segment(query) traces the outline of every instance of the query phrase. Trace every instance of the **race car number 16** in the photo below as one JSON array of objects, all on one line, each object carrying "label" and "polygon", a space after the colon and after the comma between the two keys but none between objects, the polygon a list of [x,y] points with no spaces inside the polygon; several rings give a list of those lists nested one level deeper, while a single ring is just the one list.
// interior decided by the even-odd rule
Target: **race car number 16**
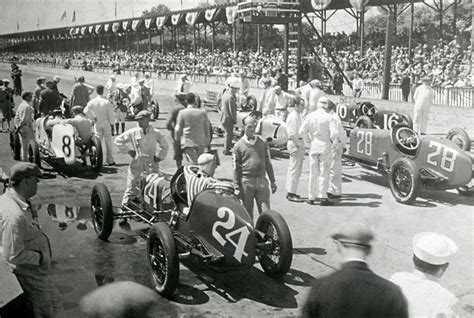
[{"label": "race car number 16", "polygon": [[[242,256],[246,256],[249,254],[244,251],[250,232],[246,225],[232,231],[235,224],[235,216],[234,212],[230,209],[226,207],[220,207],[217,211],[217,216],[221,219],[225,219],[227,215],[228,217],[227,221],[216,221],[212,228],[212,234],[215,239],[223,246],[228,242],[235,247],[234,258],[241,262]],[[223,237],[218,228],[222,228],[227,231],[221,231],[225,233]],[[238,239],[236,240],[233,238],[238,234]]]}]

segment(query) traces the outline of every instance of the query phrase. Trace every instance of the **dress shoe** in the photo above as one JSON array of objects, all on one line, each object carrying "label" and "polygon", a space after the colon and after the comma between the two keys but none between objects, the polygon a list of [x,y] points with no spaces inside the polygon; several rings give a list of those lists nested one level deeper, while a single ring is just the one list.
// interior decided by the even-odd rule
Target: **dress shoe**
[{"label": "dress shoe", "polygon": [[107,166],[116,166],[116,163],[114,162],[110,163],[108,163]]},{"label": "dress shoe", "polygon": [[302,200],[300,196],[296,194],[292,193],[287,193],[286,199],[293,202],[302,202]]},{"label": "dress shoe", "polygon": [[341,195],[336,195],[328,192],[327,194],[328,198],[333,199],[340,199],[341,197]]},{"label": "dress shoe", "polygon": [[312,200],[309,199],[305,200],[306,203],[310,205],[316,205],[318,204],[318,200]]},{"label": "dress shoe", "polygon": [[232,152],[230,151],[225,150],[224,149],[223,154],[227,156],[232,155]]},{"label": "dress shoe", "polygon": [[327,199],[323,199],[320,201],[320,205],[323,206],[329,206],[334,205],[334,202],[330,201]]}]

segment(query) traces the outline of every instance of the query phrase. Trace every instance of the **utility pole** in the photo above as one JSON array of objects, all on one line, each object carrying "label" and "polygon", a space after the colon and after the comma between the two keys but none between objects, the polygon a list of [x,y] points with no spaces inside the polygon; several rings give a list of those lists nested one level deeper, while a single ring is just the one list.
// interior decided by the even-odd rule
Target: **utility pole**
[{"label": "utility pole", "polygon": [[391,79],[390,73],[391,69],[392,46],[393,38],[393,32],[394,26],[396,19],[396,12],[392,7],[388,6],[388,14],[386,36],[385,45],[384,64],[382,98],[382,99],[389,100],[389,91]]}]

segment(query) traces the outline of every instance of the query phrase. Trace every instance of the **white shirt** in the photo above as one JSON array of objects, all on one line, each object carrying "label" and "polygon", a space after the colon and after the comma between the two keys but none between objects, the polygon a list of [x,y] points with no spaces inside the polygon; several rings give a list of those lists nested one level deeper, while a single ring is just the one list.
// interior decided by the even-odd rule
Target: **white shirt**
[{"label": "white shirt", "polygon": [[136,151],[137,155],[147,155],[151,157],[155,156],[156,152],[156,146],[158,143],[160,147],[160,151],[157,157],[162,160],[164,160],[167,154],[169,147],[165,137],[161,133],[159,130],[149,125],[146,130],[146,135],[142,128],[138,127],[130,129],[115,138],[114,142],[118,147],[122,153],[127,153],[130,149],[129,147],[130,145],[132,150]]},{"label": "white shirt", "polygon": [[179,94],[187,94],[190,92],[191,88],[192,82],[188,80],[185,80],[184,82],[181,80],[179,80],[177,86],[176,93]]},{"label": "white shirt", "polygon": [[291,95],[282,91],[278,96],[273,90],[268,97],[267,100],[267,104],[266,102],[267,109],[264,108],[263,112],[269,114],[273,114],[275,110],[286,110],[288,106],[288,103],[291,97]]},{"label": "white shirt", "polygon": [[115,99],[118,93],[118,89],[116,81],[113,81],[109,79],[106,84],[105,87],[106,88],[108,92],[107,97],[110,99]]},{"label": "white shirt", "polygon": [[130,94],[131,105],[137,105],[141,103],[142,101],[142,95],[141,86],[139,85],[132,87]]},{"label": "white shirt", "polygon": [[114,108],[111,102],[107,99],[99,95],[88,102],[84,110],[84,114],[89,118],[96,121],[96,126],[106,126],[114,124],[115,117]]},{"label": "white shirt", "polygon": [[435,278],[416,269],[413,273],[405,272],[394,273],[390,278],[391,281],[399,286],[407,299],[409,312],[409,317],[424,318],[433,317],[457,317],[452,308],[458,301],[455,295],[435,281]]},{"label": "white shirt", "polygon": [[364,87],[364,83],[362,79],[360,78],[356,79],[354,79],[353,82],[353,88],[354,90],[359,89],[359,90],[363,88]]},{"label": "white shirt", "polygon": [[309,95],[309,108],[310,112],[316,110],[319,99],[321,97],[326,95],[320,88],[316,87],[316,88],[310,90]]},{"label": "white shirt", "polygon": [[301,128],[303,121],[302,115],[296,111],[292,111],[288,116],[286,123],[288,135],[288,139],[289,143],[291,141],[295,143],[296,145],[300,145],[304,146],[304,143],[301,137],[300,138],[299,129]]},{"label": "white shirt", "polygon": [[150,77],[149,79],[145,79],[145,81],[144,86],[148,87],[150,91],[150,95],[153,96],[154,90],[154,80]]},{"label": "white shirt", "polygon": [[415,107],[413,108],[418,109],[428,108],[431,106],[433,98],[433,89],[428,85],[423,84],[416,88],[414,95]]},{"label": "white shirt", "polygon": [[309,114],[305,119],[302,126],[299,131],[299,133],[304,139],[308,138],[311,142],[310,153],[323,153],[326,151],[328,151],[332,140],[336,134],[331,126],[331,117],[323,108],[318,108],[317,110]]},{"label": "white shirt", "polygon": [[331,126],[334,127],[336,135],[336,139],[334,141],[341,144],[343,146],[341,147],[346,147],[347,141],[347,136],[346,132],[338,115],[335,111],[330,113],[331,119]]},{"label": "white shirt", "polygon": [[311,85],[307,84],[303,86],[300,89],[301,94],[301,98],[303,98],[305,102],[305,107],[308,107],[309,104],[310,94],[313,89]]}]

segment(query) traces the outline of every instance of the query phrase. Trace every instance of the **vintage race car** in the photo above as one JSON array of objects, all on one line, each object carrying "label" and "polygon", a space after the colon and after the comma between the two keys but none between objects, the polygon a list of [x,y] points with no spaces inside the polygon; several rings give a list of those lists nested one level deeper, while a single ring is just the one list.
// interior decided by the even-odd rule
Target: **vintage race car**
[{"label": "vintage race car", "polygon": [[271,114],[262,116],[261,112],[257,111],[238,111],[237,114],[237,123],[234,128],[234,135],[240,138],[243,134],[243,126],[244,119],[248,116],[254,117],[258,122],[256,129],[256,134],[261,136],[268,142],[271,147],[281,147],[286,145],[288,141],[288,137],[287,128],[285,121],[276,116]]},{"label": "vintage race car", "polygon": [[98,184],[94,186],[91,197],[91,208],[94,227],[100,239],[107,240],[112,231],[114,219],[132,218],[150,225],[147,241],[148,259],[156,291],[164,296],[170,296],[176,289],[179,279],[179,259],[194,257],[210,267],[221,268],[228,270],[252,267],[257,257],[263,269],[269,276],[277,278],[285,275],[291,267],[292,257],[292,240],[287,224],[279,213],[272,211],[267,211],[260,216],[254,226],[248,213],[234,193],[232,183],[222,180],[211,189],[207,189],[197,194],[190,207],[187,206],[186,182],[182,168],[175,173],[170,182],[156,174],[142,175],[141,189],[142,199],[140,203],[121,207],[121,213],[114,212],[109,192],[105,184]]},{"label": "vintage race car", "polygon": [[337,113],[346,129],[349,130],[355,127],[366,128],[391,129],[398,124],[403,124],[411,128],[413,127],[412,119],[407,115],[388,110],[377,110],[371,102],[366,101],[361,103],[352,104],[346,103],[341,103],[336,106]]},{"label": "vintage race car", "polygon": [[472,158],[468,153],[458,148],[458,146],[449,139],[426,135],[420,136],[410,128],[403,125],[394,125],[391,130],[385,130],[361,128],[354,128],[350,133],[350,141],[349,150],[345,157],[359,163],[364,166],[388,173],[388,179],[391,192],[398,202],[410,204],[417,198],[421,187],[429,189],[452,189],[466,186],[472,179]]},{"label": "vintage race car", "polygon": [[[35,139],[31,141],[28,147],[28,156],[29,161],[35,163],[41,167],[41,158],[58,159],[63,159],[65,164],[70,165],[75,164],[78,158],[82,159],[85,164],[88,157],[90,164],[95,171],[100,171],[103,163],[103,157],[101,143],[98,137],[94,135],[88,144],[82,145],[77,145],[75,130],[73,126],[69,124],[58,123],[50,127],[47,122],[54,118],[49,116],[38,118],[35,123]],[[11,141],[12,152],[14,156],[19,156],[19,140],[18,136],[10,136]]]}]

